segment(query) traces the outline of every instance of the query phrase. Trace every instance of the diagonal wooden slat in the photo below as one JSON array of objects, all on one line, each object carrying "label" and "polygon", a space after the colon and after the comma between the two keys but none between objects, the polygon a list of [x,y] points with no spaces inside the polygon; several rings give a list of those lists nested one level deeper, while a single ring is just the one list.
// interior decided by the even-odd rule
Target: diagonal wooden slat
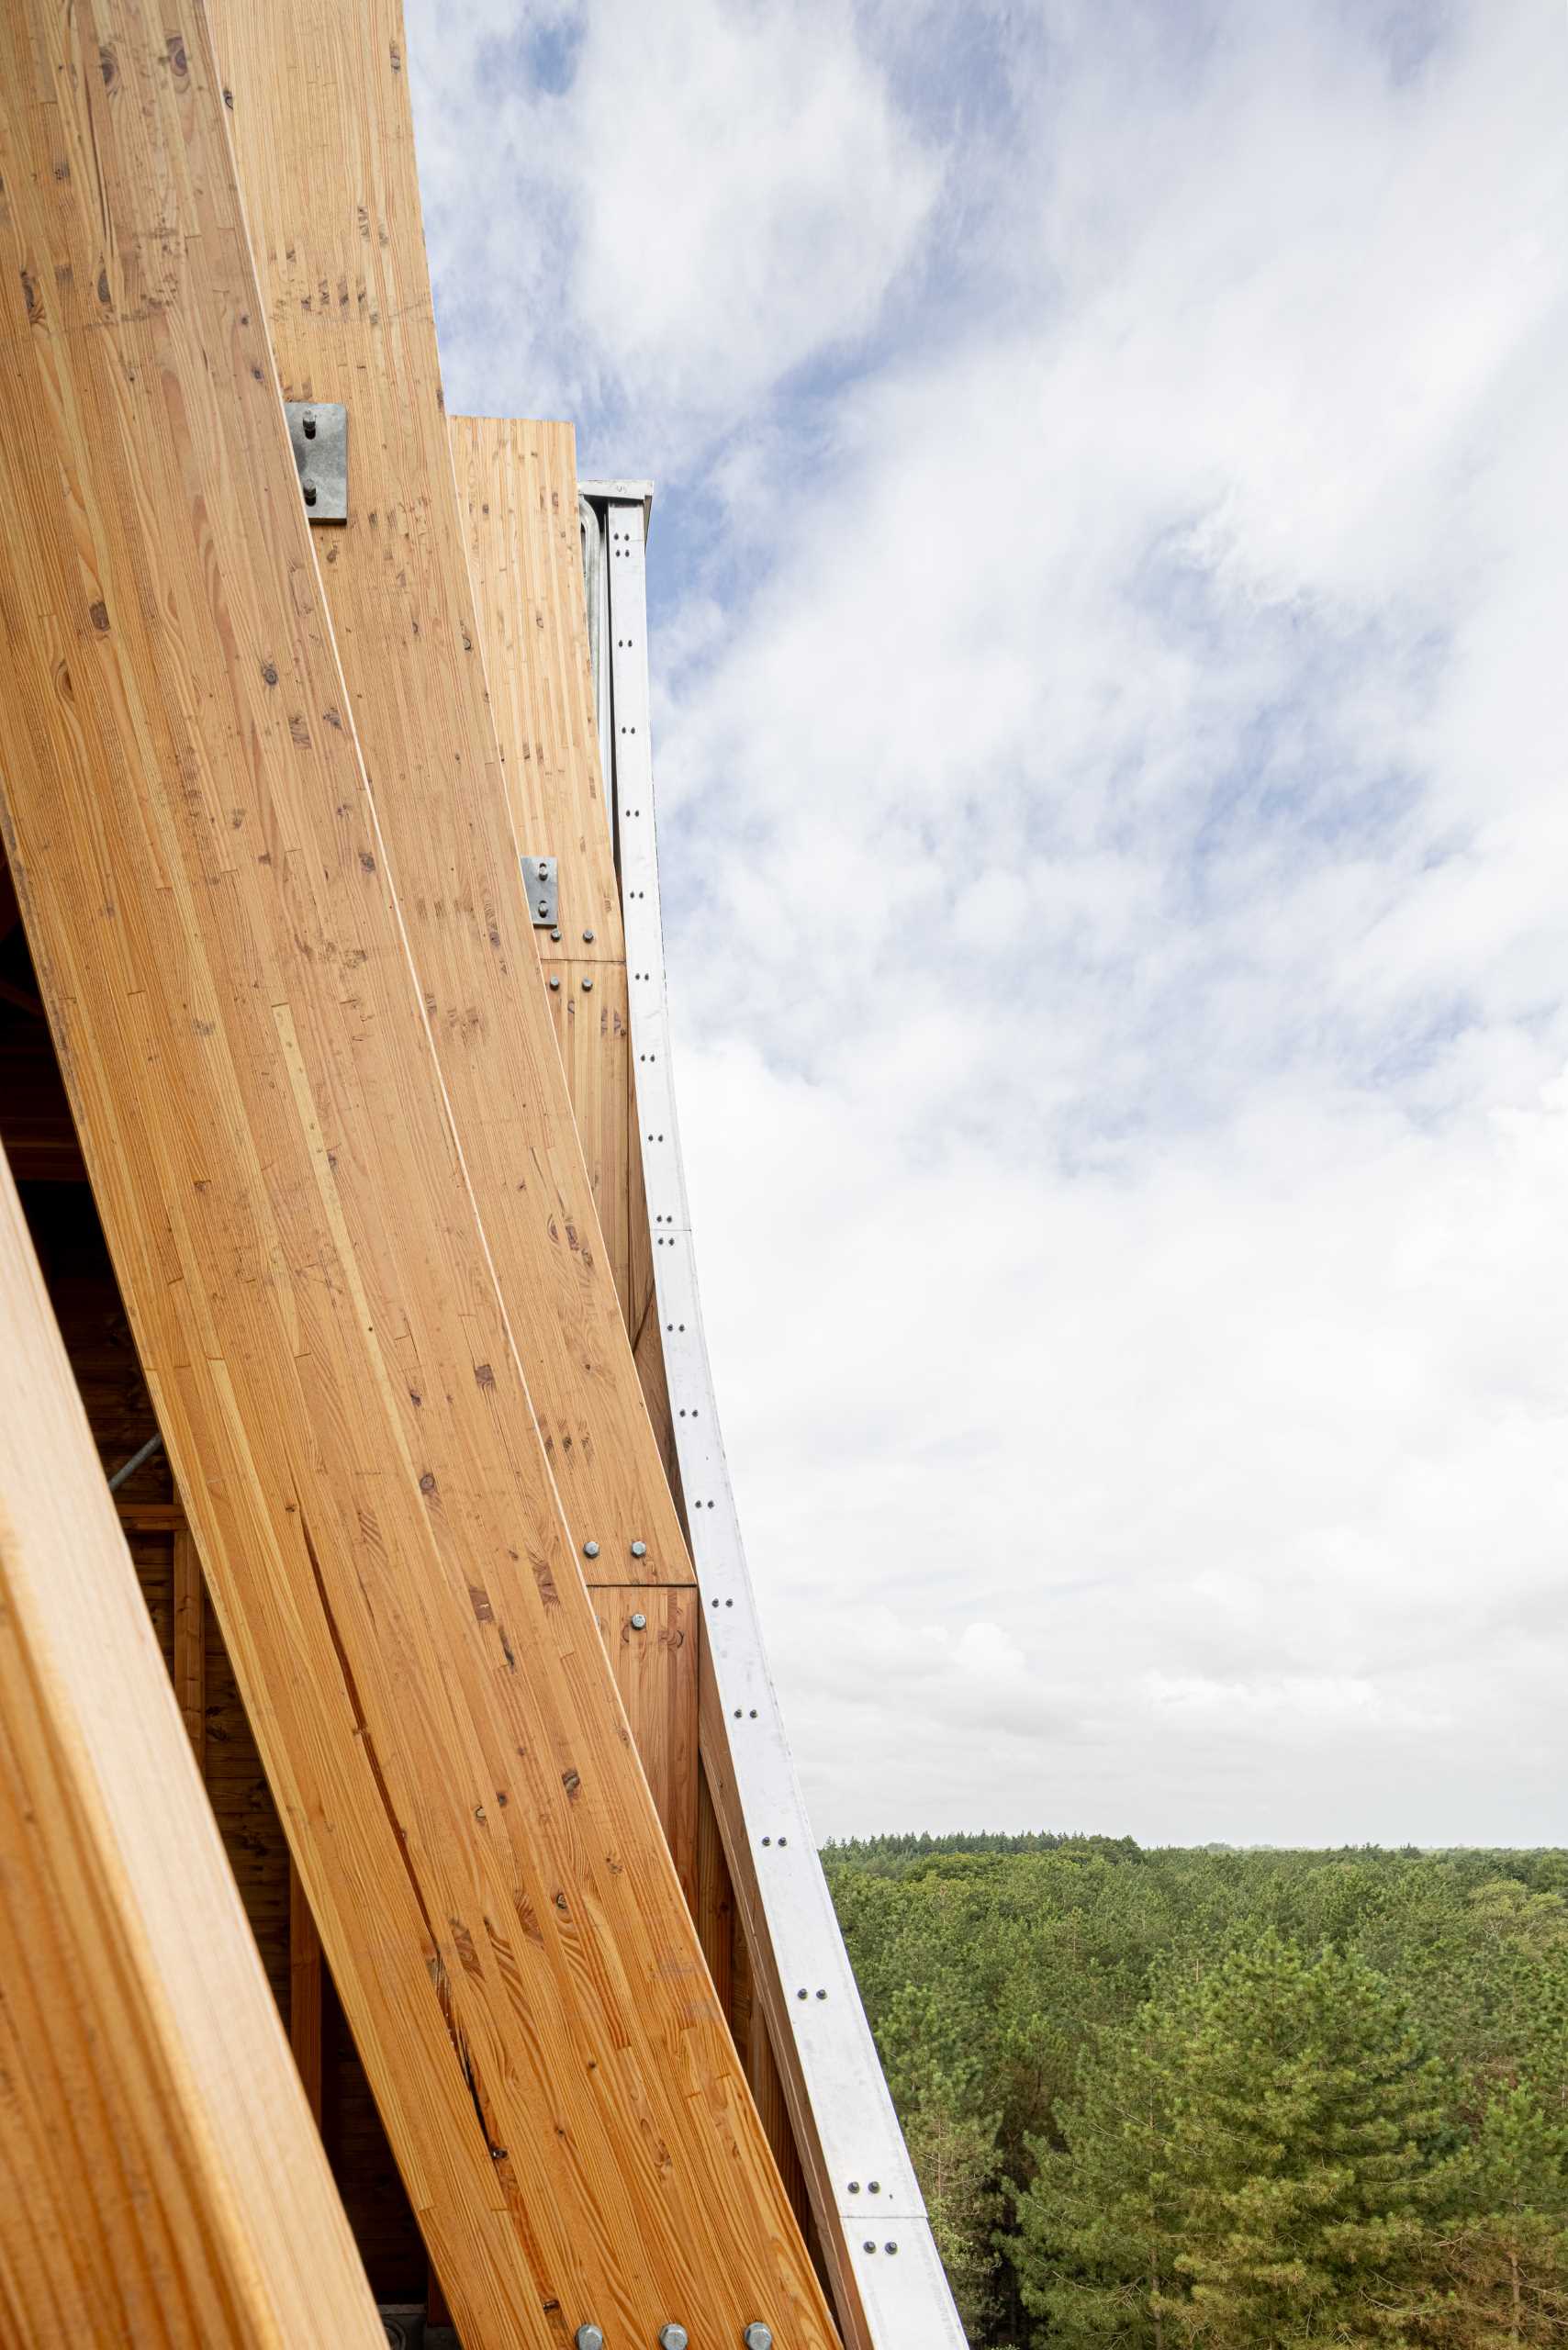
[{"label": "diagonal wooden slat", "polygon": [[39,2350],[121,2342],[209,2350],[292,2350],[308,2340],[375,2350],[383,2332],[281,2031],[274,2006],[210,1813],[4,1159],[0,1158],[0,2341]]},{"label": "diagonal wooden slat", "polygon": [[[469,2350],[560,2344],[583,2321],[636,2343],[670,2320],[721,2344],[759,2318],[792,2350],[824,2350],[833,2331],[735,2063],[572,1555],[435,1058],[295,478],[204,19],[174,34],[139,0],[6,0],[0,10],[0,748],[10,863],[115,1266],[214,1601],[339,1989]],[[310,50],[332,8],[289,53],[307,109],[320,87]]]}]

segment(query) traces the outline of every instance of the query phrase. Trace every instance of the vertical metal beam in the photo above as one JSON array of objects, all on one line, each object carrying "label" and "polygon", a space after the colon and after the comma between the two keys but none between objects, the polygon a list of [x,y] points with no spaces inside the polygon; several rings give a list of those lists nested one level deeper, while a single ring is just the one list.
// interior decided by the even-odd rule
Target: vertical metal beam
[{"label": "vertical metal beam", "polygon": [[701,1728],[703,1762],[734,1886],[846,2337],[861,2350],[955,2350],[964,2340],[820,1865],[771,1678],[728,1473],[702,1326],[672,1074],[657,861],[646,624],[645,504],[605,496],[612,681],[612,736],[633,1069],[660,1325],[705,1635]]}]

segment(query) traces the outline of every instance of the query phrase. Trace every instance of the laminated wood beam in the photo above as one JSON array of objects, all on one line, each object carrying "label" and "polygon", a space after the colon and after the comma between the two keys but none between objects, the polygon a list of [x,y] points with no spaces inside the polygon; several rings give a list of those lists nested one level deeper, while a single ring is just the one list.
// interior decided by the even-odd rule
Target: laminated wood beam
[{"label": "laminated wood beam", "polygon": [[[556,2350],[580,2322],[635,2344],[672,2321],[717,2344],[761,2319],[790,2350],[825,2350],[833,2331],[725,2031],[575,1564],[439,1074],[298,494],[204,17],[173,36],[141,0],[3,0],[0,17],[0,755],[10,861],[111,1255],[225,1638],[342,2000],[468,2350]],[[289,51],[308,112],[328,9]]]},{"label": "laminated wood beam", "polygon": [[[348,410],[349,519],[316,531],[326,593],[442,1079],[569,1530],[593,1581],[689,1583],[691,1567],[641,1396],[543,992],[520,856],[535,846],[511,822],[457,508],[417,181],[401,12],[395,0],[223,0],[211,10],[244,203],[285,399],[342,402]],[[598,896],[611,904],[612,869]]]},{"label": "laminated wood beam", "polygon": [[[540,931],[541,956],[573,1105],[593,1177],[601,1228],[627,1234],[624,1305],[645,1401],[673,1483],[679,1471],[655,1288],[655,1248],[668,1241],[651,1225],[643,1177],[644,1137],[635,1125],[624,925],[600,758],[582,556],[574,428],[569,422],[455,417],[450,428],[487,671],[511,804],[521,831],[557,860],[562,939]],[[672,1841],[689,1860],[700,1932],[727,2013],[737,2014],[736,1991],[752,1980],[724,1852],[700,1774],[692,1775],[679,1817],[656,1760],[665,1750],[665,1724],[697,1698],[703,1673],[700,1634],[684,1646],[645,1653],[635,1680],[622,1676],[622,1694]],[[768,2138],[799,2211],[805,2207],[801,2167],[765,2018],[745,2000],[747,2037],[741,2054]],[[595,965],[580,964],[579,923],[594,928]],[[647,815],[635,802],[622,814],[634,825]]]},{"label": "laminated wood beam", "polygon": [[214,2350],[291,2350],[309,2340],[375,2350],[384,2338],[343,2212],[289,2061],[275,2009],[213,1822],[4,1160],[0,1159],[0,2340],[39,2350],[123,2342]]}]

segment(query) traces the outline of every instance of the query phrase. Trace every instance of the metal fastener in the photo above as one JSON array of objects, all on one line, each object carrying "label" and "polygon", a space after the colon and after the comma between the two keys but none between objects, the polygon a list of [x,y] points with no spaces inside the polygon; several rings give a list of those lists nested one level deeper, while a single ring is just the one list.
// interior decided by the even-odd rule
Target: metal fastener
[{"label": "metal fastener", "polygon": [[599,1547],[597,1541],[589,1539],[583,1546],[584,1555],[590,1559],[597,1558],[599,1553]]},{"label": "metal fastener", "polygon": [[575,2350],[604,2350],[604,2336],[602,2331],[597,2324],[586,2323],[578,2327],[574,2338]]},{"label": "metal fastener", "polygon": [[585,929],[582,934],[585,943],[594,943],[595,934],[592,929]]},{"label": "metal fastener", "polygon": [[632,1557],[641,1559],[646,1556],[646,1544],[640,1540],[634,1540],[630,1546]]},{"label": "metal fastener", "polygon": [[633,1629],[640,1631],[646,1628],[647,1621],[646,1614],[637,1610],[630,1617],[630,1623]]},{"label": "metal fastener", "polygon": [[661,2327],[657,2339],[658,2350],[689,2350],[689,2338],[687,2331],[681,2324],[671,2322]]},{"label": "metal fastener", "polygon": [[561,983],[558,976],[551,975],[548,981],[550,990],[558,990]]},{"label": "metal fastener", "polygon": [[742,2336],[743,2350],[773,2350],[774,2338],[770,2328],[762,2322],[752,2322],[745,2327]]},{"label": "metal fastener", "polygon": [[308,506],[314,507],[318,501],[318,489],[315,482],[307,480],[303,486],[304,499]]},{"label": "metal fastener", "polygon": [[591,991],[593,985],[592,977],[584,977],[582,986],[584,991]]}]

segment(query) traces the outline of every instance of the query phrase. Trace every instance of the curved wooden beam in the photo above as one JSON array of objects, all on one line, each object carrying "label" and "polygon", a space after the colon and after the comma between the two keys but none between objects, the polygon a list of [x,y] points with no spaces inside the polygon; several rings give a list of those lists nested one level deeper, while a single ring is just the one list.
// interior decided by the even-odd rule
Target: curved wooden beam
[{"label": "curved wooden beam", "polygon": [[207,1805],[5,1162],[0,1159],[0,2339],[42,2350],[120,2342],[185,2350],[293,2350],[308,2340],[379,2350],[384,2333],[282,2033],[277,2013]]},{"label": "curved wooden beam", "polygon": [[[555,2350],[584,2322],[635,2344],[671,2320],[719,2344],[761,2319],[790,2350],[828,2350],[834,2333],[733,2054],[576,1569],[432,1046],[299,498],[204,18],[172,35],[141,0],[6,0],[0,10],[0,749],[11,864],[111,1252],[223,1629],[345,2009],[469,2350]],[[329,6],[290,51],[302,111],[315,104]]]}]

